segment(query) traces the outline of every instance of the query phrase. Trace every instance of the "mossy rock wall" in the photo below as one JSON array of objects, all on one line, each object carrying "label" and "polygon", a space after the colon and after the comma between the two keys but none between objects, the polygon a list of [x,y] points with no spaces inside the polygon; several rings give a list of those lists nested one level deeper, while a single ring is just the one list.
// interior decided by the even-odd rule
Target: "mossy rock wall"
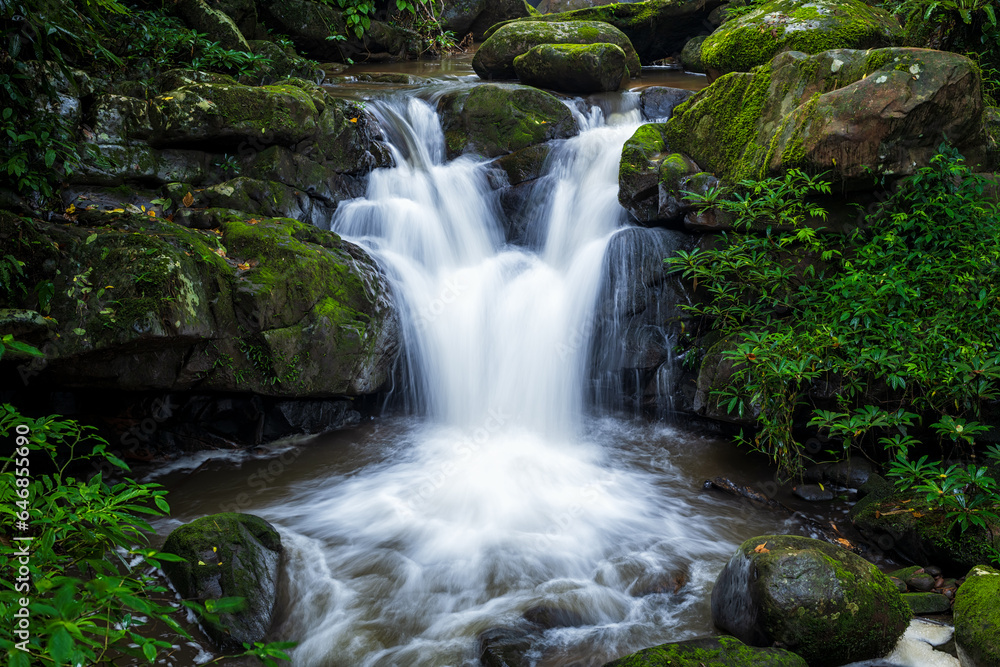
[{"label": "mossy rock wall", "polygon": [[702,667],[708,665],[720,667],[807,667],[806,661],[795,653],[779,648],[762,648],[746,646],[736,638],[723,636],[700,638],[651,647],[608,663],[603,667]]},{"label": "mossy rock wall", "polygon": [[716,626],[752,646],[770,646],[777,644],[802,656],[811,667],[832,667],[850,662],[880,658],[892,650],[908,625],[911,613],[894,584],[871,563],[840,547],[808,538],[784,535],[770,535],[752,538],[741,545],[720,574],[712,591],[712,617]]},{"label": "mossy rock wall", "polygon": [[30,284],[50,280],[55,288],[47,330],[25,340],[46,351],[46,362],[36,381],[65,386],[141,390],[249,392],[273,396],[315,397],[352,396],[374,393],[387,380],[398,349],[398,320],[389,286],[371,258],[336,235],[290,219],[254,217],[219,209],[214,216],[222,225],[218,231],[200,231],[141,215],[123,213],[104,218],[105,225],[91,228],[18,218],[5,212],[0,219],[0,237],[24,263]]},{"label": "mossy rock wall", "polygon": [[779,174],[790,168],[827,173],[831,179],[851,187],[871,187],[876,175],[905,176],[926,165],[946,138],[974,165],[984,162],[986,137],[983,127],[983,105],[978,71],[971,60],[957,54],[922,49],[892,48],[870,51],[834,50],[811,56],[800,52],[785,52],[752,72],[735,72],[724,75],[676,109],[663,134],[672,149],[685,153],[705,169],[730,182]]},{"label": "mossy rock wall", "polygon": [[859,0],[774,0],[743,16],[725,23],[707,38],[701,46],[702,64],[714,75],[735,71],[749,71],[754,67],[767,63],[775,55],[784,51],[797,51],[813,54],[833,49],[866,49],[892,46],[899,42],[901,35],[900,23],[886,11],[869,6]]},{"label": "mossy rock wall", "polygon": [[[642,63],[647,64],[679,53],[688,39],[702,33],[712,11],[723,4],[723,0],[646,0],[645,2],[625,3],[613,3],[602,6],[584,8],[522,19],[515,23],[594,21],[608,23],[624,33],[634,47]],[[495,27],[486,33],[488,38],[512,22]]]},{"label": "mossy rock wall", "polygon": [[470,91],[447,94],[441,98],[438,105],[449,157],[464,153],[473,153],[488,157],[496,157],[555,139],[563,139],[575,135],[579,130],[570,110],[560,99],[549,93],[531,87],[507,84],[485,84],[476,86]]},{"label": "mossy rock wall", "polygon": [[1000,571],[986,565],[978,565],[969,572],[965,582],[958,588],[953,609],[955,630],[955,639],[959,656],[963,667],[989,667],[1000,664],[1000,608],[997,603],[1000,598]]},{"label": "mossy rock wall", "polygon": [[243,606],[236,612],[220,614],[220,623],[206,621],[203,626],[218,646],[224,649],[242,650],[242,644],[263,641],[271,624],[276,596],[282,546],[279,534],[268,522],[256,516],[247,514],[224,513],[204,517],[175,529],[168,537],[161,551],[185,558],[184,562],[164,562],[164,570],[181,596],[201,602],[227,597],[243,598]]},{"label": "mossy rock wall", "polygon": [[504,25],[485,41],[477,51],[473,59],[473,68],[482,79],[512,79],[516,77],[515,58],[542,44],[588,44],[603,43],[614,44],[623,50],[627,57],[627,65],[630,76],[638,76],[641,69],[635,50],[626,35],[611,25],[596,21],[555,22],[519,21]]},{"label": "mossy rock wall", "polygon": [[614,44],[596,43],[583,45],[567,44],[545,44],[537,46],[514,59],[514,66],[519,80],[527,85],[570,93],[585,93],[617,91],[628,77],[626,53]]}]

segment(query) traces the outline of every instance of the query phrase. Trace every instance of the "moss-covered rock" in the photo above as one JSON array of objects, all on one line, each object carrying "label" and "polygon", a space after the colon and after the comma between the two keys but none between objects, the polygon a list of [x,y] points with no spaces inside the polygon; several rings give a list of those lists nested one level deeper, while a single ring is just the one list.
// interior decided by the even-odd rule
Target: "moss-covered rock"
[{"label": "moss-covered rock", "polygon": [[470,91],[447,94],[438,101],[449,157],[464,153],[474,153],[487,157],[495,157],[550,140],[567,138],[576,134],[578,130],[575,119],[567,106],[552,94],[531,87],[505,84],[486,84],[476,86]]},{"label": "moss-covered rock", "polygon": [[517,151],[499,158],[492,163],[503,171],[506,177],[506,184],[513,186],[538,178],[542,175],[544,166],[551,152],[551,147],[544,144],[538,144]]},{"label": "moss-covered rock", "polygon": [[318,397],[371,394],[386,381],[398,348],[398,322],[389,286],[373,261],[359,249],[329,232],[289,219],[251,218],[233,211],[218,211],[219,234],[195,230],[128,211],[103,215],[103,226],[87,228],[0,215],[0,235],[21,260],[32,283],[52,281],[55,293],[50,310],[56,326],[27,340],[46,349],[47,362],[38,379],[66,386],[111,387],[127,391],[156,390],[250,392],[274,396]]},{"label": "moss-covered rock", "polygon": [[624,144],[619,169],[619,202],[642,224],[678,221],[690,207],[680,193],[684,188],[682,180],[700,171],[699,166],[682,154],[672,152],[662,136],[666,124],[652,123],[639,127],[630,139]]},{"label": "moss-covered rock", "polygon": [[245,38],[230,16],[223,12],[209,6],[205,0],[178,0],[173,6],[173,11],[190,27],[200,33],[205,33],[210,41],[219,43],[222,48],[250,53],[251,50]]},{"label": "moss-covered rock", "polygon": [[923,493],[897,493],[884,498],[858,504],[852,514],[853,524],[865,537],[886,551],[893,551],[908,561],[916,563],[935,563],[956,576],[967,571],[977,563],[990,562],[993,549],[1000,548],[1000,538],[974,526],[962,534],[943,511],[934,508],[927,503]]},{"label": "moss-covered rock", "polygon": [[597,43],[593,44],[545,44],[537,46],[514,59],[514,65],[519,81],[528,85],[571,93],[587,93],[613,91],[618,90],[628,77],[625,52],[615,44]]},{"label": "moss-covered rock", "polygon": [[253,515],[226,513],[207,516],[175,529],[167,538],[161,551],[183,557],[185,562],[164,562],[164,569],[177,590],[183,597],[201,602],[227,597],[243,598],[242,607],[236,612],[220,614],[220,623],[206,622],[204,628],[221,649],[242,649],[243,642],[262,642],[272,622],[282,547],[279,534],[267,521]]},{"label": "moss-covered rock", "polygon": [[228,15],[247,40],[264,39],[267,33],[259,24],[257,7],[255,0],[212,0],[212,7]]},{"label": "moss-covered rock", "polygon": [[911,614],[893,583],[871,563],[841,547],[808,538],[784,535],[770,535],[752,538],[741,545],[720,574],[712,593],[712,615],[715,625],[753,646],[770,646],[776,643],[804,657],[811,667],[831,667],[845,663],[881,657],[892,650],[908,625]]},{"label": "moss-covered rock", "polygon": [[990,667],[1000,664],[1000,607],[997,603],[1000,598],[1000,571],[986,565],[978,565],[969,572],[965,582],[958,589],[953,607],[956,643],[962,667]]},{"label": "moss-covered rock", "polygon": [[746,646],[736,638],[723,636],[700,638],[661,645],[643,650],[608,663],[603,667],[701,667],[708,665],[723,667],[807,667],[806,661],[797,654],[778,648],[762,648]]},{"label": "moss-covered rock", "polygon": [[558,22],[519,21],[503,26],[484,42],[477,51],[473,59],[473,68],[482,79],[513,79],[516,75],[514,59],[541,44],[590,44],[601,43],[614,44],[623,50],[627,57],[627,65],[630,76],[638,76],[641,69],[635,50],[625,35],[614,27],[605,23],[590,21]]},{"label": "moss-covered rock", "polygon": [[811,56],[798,52],[784,52],[751,73],[735,72],[723,76],[675,110],[663,134],[673,149],[689,155],[703,168],[730,182],[779,174],[792,167],[828,174],[833,180],[852,186],[870,186],[872,172],[900,177],[926,165],[944,139],[960,149],[973,165],[983,162],[984,154],[983,108],[978,71],[970,60],[957,54],[920,49],[893,48],[870,51],[834,50]]},{"label": "moss-covered rock", "polygon": [[911,610],[914,615],[947,613],[951,607],[950,600],[943,594],[928,592],[917,592],[913,593],[903,593],[902,597]]},{"label": "moss-covered rock", "polygon": [[685,71],[697,73],[706,73],[706,68],[702,56],[702,47],[708,36],[700,35],[692,38],[686,42],[679,56],[679,61]]},{"label": "moss-covered rock", "polygon": [[784,51],[797,51],[813,54],[833,49],[865,49],[892,46],[899,40],[901,31],[899,22],[886,11],[869,6],[859,0],[774,0],[739,18],[725,23],[703,42],[700,53],[704,66],[715,75],[735,71],[748,71],[771,60],[774,55]]},{"label": "moss-covered rock", "polygon": [[256,83],[273,83],[289,77],[297,77],[316,83],[322,83],[326,76],[325,72],[314,63],[297,55],[292,48],[284,49],[271,41],[263,40],[250,40],[249,45],[255,55],[266,57],[271,64],[257,66],[252,75]]},{"label": "moss-covered rock", "polygon": [[[680,52],[686,42],[692,37],[701,33],[712,11],[723,4],[723,0],[648,0],[634,3],[622,2],[530,17],[517,22],[560,22],[595,21],[607,23],[615,27],[627,36],[642,62],[648,64]],[[496,26],[485,34],[489,38],[504,27]]]}]

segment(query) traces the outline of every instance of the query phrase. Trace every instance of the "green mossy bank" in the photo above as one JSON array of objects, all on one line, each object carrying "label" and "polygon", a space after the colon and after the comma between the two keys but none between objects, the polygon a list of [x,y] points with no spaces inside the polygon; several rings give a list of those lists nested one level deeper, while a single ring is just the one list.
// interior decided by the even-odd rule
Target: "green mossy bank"
[{"label": "green mossy bank", "polygon": [[778,648],[760,648],[747,646],[734,637],[717,637],[701,638],[651,647],[608,663],[603,667],[702,667],[708,665],[720,667],[807,667],[806,661],[794,653]]},{"label": "green mossy bank", "polygon": [[1000,571],[988,566],[980,565],[972,569],[957,593],[954,606],[955,639],[963,667],[989,667],[1000,663],[1000,607],[997,603],[1000,598]]}]

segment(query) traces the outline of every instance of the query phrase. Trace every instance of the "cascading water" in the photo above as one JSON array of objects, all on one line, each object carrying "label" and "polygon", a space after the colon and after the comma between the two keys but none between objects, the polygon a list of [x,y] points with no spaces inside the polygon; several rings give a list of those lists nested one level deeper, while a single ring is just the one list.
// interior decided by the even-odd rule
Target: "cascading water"
[{"label": "cascading water", "polygon": [[[582,132],[554,149],[543,186],[535,189],[532,249],[504,244],[501,216],[483,164],[467,157],[443,163],[444,141],[436,113],[425,101],[413,99],[373,104],[395,145],[396,167],[372,173],[366,198],[341,204],[332,229],[369,250],[391,277],[402,312],[407,368],[403,390],[421,414],[392,433],[385,458],[349,472],[325,474],[300,485],[280,503],[256,511],[281,526],[289,552],[287,598],[279,635],[301,642],[292,655],[297,666],[399,665],[404,667],[477,664],[476,636],[488,628],[518,623],[525,610],[543,605],[575,619],[566,627],[535,632],[530,658],[537,665],[598,665],[626,651],[686,636],[706,626],[705,586],[746,531],[736,516],[707,525],[695,519],[702,508],[670,487],[692,488],[660,449],[646,446],[626,422],[584,418],[588,365],[609,245],[622,233],[624,222],[616,194],[620,147],[641,121],[635,109],[613,115],[608,123],[599,108],[577,116]],[[658,240],[651,252],[667,250]]]}]

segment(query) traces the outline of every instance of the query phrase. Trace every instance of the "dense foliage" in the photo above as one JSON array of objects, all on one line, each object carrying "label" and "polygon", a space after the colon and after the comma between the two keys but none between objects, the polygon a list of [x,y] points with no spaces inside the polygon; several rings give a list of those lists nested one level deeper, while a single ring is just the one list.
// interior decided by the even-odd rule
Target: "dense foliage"
[{"label": "dense foliage", "polygon": [[742,182],[743,193],[725,200],[710,192],[713,204],[733,217],[733,230],[717,248],[680,253],[666,262],[707,289],[711,299],[690,309],[708,319],[730,343],[725,356],[733,362],[734,381],[715,396],[729,412],[756,416],[758,431],[742,441],[772,457],[786,477],[794,476],[810,458],[796,433],[805,420],[840,444],[839,457],[856,445],[887,449],[896,461],[895,473],[905,485],[926,485],[939,474],[934,495],[955,499],[954,519],[965,527],[993,513],[995,485],[981,467],[935,467],[924,458],[915,469],[907,453],[921,445],[912,432],[930,436],[952,456],[974,456],[976,436],[989,429],[980,422],[983,410],[1000,396],[1000,231],[1000,207],[986,194],[991,182],[971,172],[958,152],[944,146],[928,166],[900,182],[890,198],[847,239],[818,227],[827,214],[812,199],[830,188],[815,178],[792,170],[784,178]]}]

